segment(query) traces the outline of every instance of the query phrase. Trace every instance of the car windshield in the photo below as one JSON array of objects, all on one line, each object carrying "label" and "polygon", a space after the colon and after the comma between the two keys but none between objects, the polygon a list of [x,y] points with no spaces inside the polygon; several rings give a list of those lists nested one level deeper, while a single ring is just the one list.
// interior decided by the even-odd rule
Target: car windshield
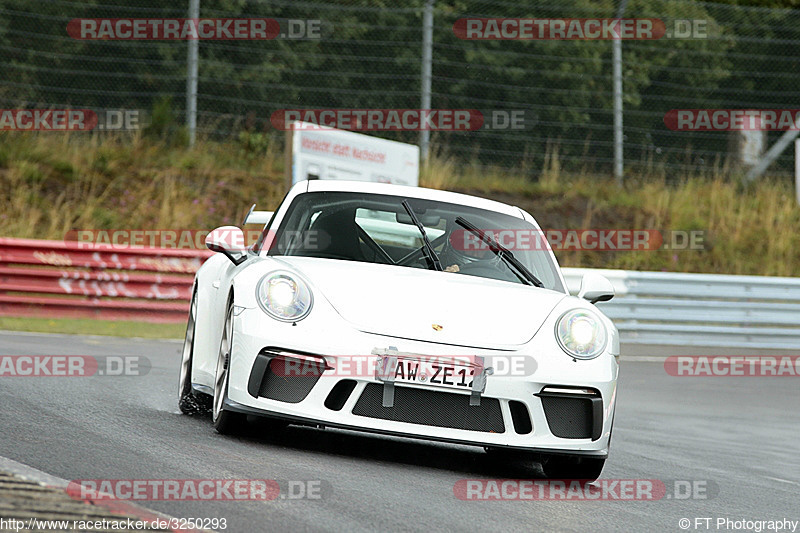
[{"label": "car windshield", "polygon": [[[515,258],[548,288],[564,292],[564,288],[541,231],[523,219],[492,211],[443,202],[390,195],[338,192],[315,192],[302,194],[295,198],[269,244],[268,256],[299,256],[365,262],[423,269],[433,268],[426,253],[422,234],[403,205],[406,199],[422,226],[444,271],[522,284],[531,284],[508,261],[493,251],[489,243],[493,240],[512,252]],[[484,240],[455,221],[459,217],[485,232],[491,239]]]}]

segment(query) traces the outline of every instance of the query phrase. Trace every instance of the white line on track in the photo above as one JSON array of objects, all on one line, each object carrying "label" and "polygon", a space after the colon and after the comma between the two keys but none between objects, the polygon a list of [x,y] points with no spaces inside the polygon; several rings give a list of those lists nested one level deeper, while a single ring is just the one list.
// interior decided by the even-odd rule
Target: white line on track
[{"label": "white line on track", "polygon": [[798,482],[769,476],[764,476],[768,479],[776,481],[783,483],[796,485],[800,485]]}]

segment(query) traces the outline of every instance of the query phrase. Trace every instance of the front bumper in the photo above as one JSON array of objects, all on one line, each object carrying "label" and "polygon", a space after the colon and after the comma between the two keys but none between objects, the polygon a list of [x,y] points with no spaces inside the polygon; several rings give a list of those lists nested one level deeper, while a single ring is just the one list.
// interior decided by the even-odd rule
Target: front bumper
[{"label": "front bumper", "polygon": [[[606,353],[591,361],[573,361],[560,350],[555,341],[536,340],[517,351],[475,349],[402,339],[361,332],[349,327],[329,327],[305,321],[296,324],[271,322],[259,309],[245,309],[234,321],[233,349],[226,409],[243,413],[272,416],[294,422],[472,445],[602,457],[607,456],[616,397],[617,362],[614,356]],[[524,375],[488,375],[480,406],[469,406],[469,393],[454,392],[428,385],[394,385],[398,403],[393,407],[382,407],[375,394],[385,386],[369,372],[359,371],[343,375],[335,370],[321,370],[309,381],[272,373],[268,363],[280,349],[266,347],[280,347],[290,359],[293,354],[324,354],[325,358],[365,356],[390,346],[404,352],[434,356],[468,356],[533,358],[536,367]],[[591,422],[591,428],[584,432],[581,428]],[[265,385],[265,379],[273,380],[270,386]]]}]

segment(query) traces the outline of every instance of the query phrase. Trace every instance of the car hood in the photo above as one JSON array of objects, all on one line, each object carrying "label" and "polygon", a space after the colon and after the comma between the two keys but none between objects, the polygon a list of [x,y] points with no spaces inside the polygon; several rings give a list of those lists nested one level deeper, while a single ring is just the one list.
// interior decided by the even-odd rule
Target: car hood
[{"label": "car hood", "polygon": [[555,291],[454,273],[439,272],[406,267],[317,258],[281,256],[280,260],[295,270],[310,282],[316,297],[323,296],[344,319],[363,332],[422,341],[489,349],[512,349],[529,341],[538,330],[557,303],[568,295]]}]

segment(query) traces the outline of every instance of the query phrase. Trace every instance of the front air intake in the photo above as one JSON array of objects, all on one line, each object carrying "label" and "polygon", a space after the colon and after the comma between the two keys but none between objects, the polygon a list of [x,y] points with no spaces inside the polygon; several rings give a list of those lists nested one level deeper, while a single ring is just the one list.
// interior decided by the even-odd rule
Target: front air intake
[{"label": "front air intake", "polygon": [[323,357],[309,354],[294,353],[282,350],[265,348],[257,356],[252,369],[248,386],[248,391],[252,396],[265,398],[288,403],[298,403],[304,400],[312,390],[327,367]]},{"label": "front air intake", "polygon": [[602,431],[602,417],[603,403],[599,392],[592,389],[576,389],[549,387],[537,394],[541,401],[547,422],[552,434],[560,438],[575,439],[587,439],[598,440]]}]

